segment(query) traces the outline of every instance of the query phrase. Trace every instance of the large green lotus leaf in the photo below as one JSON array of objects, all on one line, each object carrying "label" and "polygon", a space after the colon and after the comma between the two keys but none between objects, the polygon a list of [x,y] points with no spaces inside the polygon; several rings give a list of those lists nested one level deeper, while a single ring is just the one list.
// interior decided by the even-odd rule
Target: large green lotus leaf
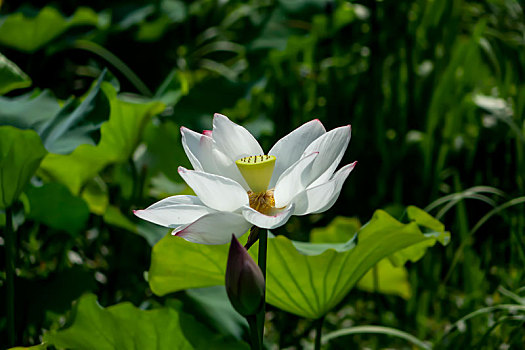
[{"label": "large green lotus leaf", "polygon": [[66,154],[70,153],[78,146],[82,144],[95,144],[95,140],[98,140],[100,131],[101,124],[108,119],[110,111],[109,101],[101,88],[101,84],[106,74],[105,70],[100,76],[85,98],[80,103],[75,99],[70,99],[56,115],[40,126],[37,130],[47,150],[50,152],[58,154]]},{"label": "large green lotus leaf", "polygon": [[72,195],[68,189],[63,185],[58,183],[49,183],[39,187],[31,187],[26,191],[29,201],[29,209],[28,218],[44,223],[48,226],[74,234],[80,232],[85,226],[89,217],[89,207],[82,198]]},{"label": "large green lotus leaf", "polygon": [[71,154],[65,155],[49,153],[42,163],[39,173],[42,177],[50,181],[56,181],[65,184],[73,194],[78,194],[84,184],[95,176],[106,166],[113,163],[124,162],[130,157],[140,141],[143,129],[145,125],[153,115],[160,113],[164,107],[163,103],[125,100],[117,97],[116,92],[110,84],[103,82],[102,87],[110,102],[110,115],[109,120],[101,125],[101,140],[96,146],[87,144],[79,145]]},{"label": "large green lotus leaf", "polygon": [[37,133],[31,130],[22,130],[9,126],[0,126],[0,209],[4,209],[12,204],[18,197],[38,168],[41,161],[47,153]]},{"label": "large green lotus leaf", "polygon": [[24,13],[20,12],[14,13],[6,16],[0,20],[0,45],[7,46],[25,52],[34,52],[48,43],[63,33],[69,28],[73,26],[86,25],[96,26],[99,22],[99,18],[96,12],[91,9],[81,7],[69,18],[64,17],[59,11],[52,7],[48,6],[39,11],[37,15],[33,17],[27,17]]},{"label": "large green lotus leaf", "polygon": [[0,53],[0,95],[2,95],[16,89],[23,88],[30,86],[32,82],[30,78],[14,63],[6,58],[5,56]]},{"label": "large green lotus leaf", "polygon": [[[161,296],[173,292],[191,288],[197,288],[206,287],[224,284],[227,254],[228,254],[229,245],[204,245],[189,242],[179,237],[174,237],[168,234],[155,245],[152,250],[152,260],[148,276],[148,280],[151,288],[154,293]],[[250,252],[255,252],[257,248],[255,244],[250,250]]]},{"label": "large green lotus leaf", "polygon": [[[411,296],[411,288],[408,279],[408,274],[404,266],[395,266],[387,259],[383,259],[373,268],[368,271],[359,281],[356,286],[358,289],[373,292],[379,292],[385,294],[392,294],[407,299]],[[339,216],[332,220],[330,224],[325,227],[312,229],[310,241],[316,243],[341,243],[347,241],[354,236],[361,226],[359,219]]]},{"label": "large green lotus leaf", "polygon": [[[421,209],[414,206],[407,206],[407,214],[409,218],[419,223],[419,225],[425,228],[429,235],[433,235],[443,245],[448,244],[450,237],[443,224]],[[408,261],[415,262],[424,256],[426,250],[434,244],[434,242],[430,240],[428,241],[423,241],[396,252],[388,257],[394,266],[403,266]]]},{"label": "large green lotus leaf", "polygon": [[213,333],[190,316],[174,308],[167,307],[151,310],[141,310],[127,302],[104,308],[97,304],[96,295],[86,295],[77,302],[74,314],[74,321],[69,328],[56,332],[51,332],[44,335],[44,342],[59,348],[65,348],[82,350],[95,349],[99,350],[130,349],[158,350],[167,349],[204,349],[208,348],[227,349],[248,349],[247,344],[225,338]]},{"label": "large green lotus leaf", "polygon": [[[348,242],[337,244],[319,244],[291,241],[282,235],[268,240],[267,300],[270,304],[297,315],[314,319],[322,316],[339,303],[365,273],[381,260],[410,246],[424,242],[435,242],[448,235],[447,231],[422,233],[420,228],[429,229],[421,216],[409,217],[413,221],[407,224],[400,223],[382,210],[377,210],[370,221]],[[153,247],[151,267],[149,273],[149,284],[155,294],[162,295],[179,290],[223,284],[228,246],[210,246],[191,243],[168,235]],[[256,255],[257,244],[250,249],[251,255]]]},{"label": "large green lotus leaf", "polygon": [[0,97],[0,125],[10,125],[22,129],[32,129],[36,130],[40,125],[53,118],[60,110],[60,106],[56,99],[49,90],[45,90],[40,93],[34,92],[13,98],[5,97]]}]

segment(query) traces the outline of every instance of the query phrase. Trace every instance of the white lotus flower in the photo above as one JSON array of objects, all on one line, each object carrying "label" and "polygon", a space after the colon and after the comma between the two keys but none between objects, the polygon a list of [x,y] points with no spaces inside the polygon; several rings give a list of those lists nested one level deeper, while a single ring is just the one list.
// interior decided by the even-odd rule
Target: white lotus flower
[{"label": "white lotus flower", "polygon": [[134,211],[136,216],[162,226],[173,228],[172,234],[193,242],[207,244],[224,244],[230,242],[232,233],[239,238],[254,225],[267,229],[273,229],[285,224],[292,215],[303,215],[327,211],[337,200],[344,182],[356,163],[349,164],[334,172],[343,156],[351,137],[351,127],[347,125],[327,132],[319,120],[313,120],[301,126],[278,141],[266,155],[256,140],[245,128],[230,121],[226,116],[214,114],[213,129],[202,134],[181,127],[183,147],[194,169],[188,170],[179,166],[179,174],[197,195],[176,195],[164,199],[143,210]]}]

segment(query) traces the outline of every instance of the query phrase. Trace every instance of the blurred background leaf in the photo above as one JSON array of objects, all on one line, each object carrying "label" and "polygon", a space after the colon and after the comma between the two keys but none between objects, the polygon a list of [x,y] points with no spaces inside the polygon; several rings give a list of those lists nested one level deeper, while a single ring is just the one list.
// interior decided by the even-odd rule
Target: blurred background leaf
[{"label": "blurred background leaf", "polygon": [[0,44],[26,52],[33,52],[44,46],[67,30],[69,28],[74,26],[85,25],[93,26],[99,24],[99,19],[96,13],[90,8],[78,8],[76,12],[69,18],[64,17],[58,10],[52,7],[46,7],[36,13],[30,13],[19,12],[8,15],[1,19],[0,26]]},{"label": "blurred background leaf", "polygon": [[38,168],[42,160],[47,153],[42,144],[41,140],[35,132],[30,130],[22,130],[9,126],[1,126],[0,130],[0,196],[1,200],[0,204],[0,208],[4,209],[12,205],[18,198],[20,194]]},{"label": "blurred background leaf", "polygon": [[31,80],[17,65],[10,61],[3,55],[0,52],[0,95],[2,95],[13,90],[27,87],[31,85]]},{"label": "blurred background leaf", "polygon": [[[138,346],[144,349],[187,349],[202,348],[206,345],[226,349],[247,349],[248,345],[218,337],[202,337],[206,332],[206,328],[173,308],[165,308],[153,310],[141,310],[128,303],[123,303],[104,309],[97,305],[96,295],[86,295],[79,300],[74,312],[74,318],[70,327],[55,333],[46,334],[44,341],[57,347],[81,349],[110,349],[119,348],[126,349]],[[200,339],[196,341],[191,333],[202,332]],[[191,341],[199,343],[194,346]]]}]

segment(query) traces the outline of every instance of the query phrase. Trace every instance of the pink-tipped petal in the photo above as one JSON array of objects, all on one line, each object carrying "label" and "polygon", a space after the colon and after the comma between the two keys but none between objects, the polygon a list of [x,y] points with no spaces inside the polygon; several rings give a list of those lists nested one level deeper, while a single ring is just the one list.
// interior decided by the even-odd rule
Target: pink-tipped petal
[{"label": "pink-tipped petal", "polygon": [[187,225],[181,226],[172,231],[172,234],[183,238],[191,242],[210,245],[225,244],[230,242],[232,234],[239,237],[246,233],[252,225],[251,223],[247,222],[241,214],[226,212],[215,212],[201,217],[195,221]]},{"label": "pink-tipped petal", "polygon": [[351,129],[350,125],[337,128],[330,131],[318,138],[308,146],[303,155],[303,157],[315,152],[319,152],[319,155],[313,163],[309,181],[313,185],[319,185],[328,181],[332,176],[335,170],[343,157],[351,138]]},{"label": "pink-tipped petal", "polygon": [[257,141],[250,132],[243,127],[234,123],[225,116],[220,114],[215,114],[213,121],[213,130],[212,135],[218,149],[234,161],[247,156],[258,155],[262,155],[265,154]]},{"label": "pink-tipped petal", "polygon": [[249,187],[240,173],[233,160],[217,148],[212,138],[212,132],[208,130],[204,130],[203,134],[197,133],[189,129],[182,127],[181,131],[183,147],[195,171],[196,170],[227,177],[239,183],[245,190],[249,190]]},{"label": "pink-tipped petal", "polygon": [[327,132],[321,122],[317,118],[304,124],[279,140],[268,153],[270,155],[274,155],[276,158],[276,162],[274,172],[269,187],[273,188],[276,184],[279,178],[284,171],[301,158],[307,147],[315,140]]},{"label": "pink-tipped petal", "polygon": [[247,193],[243,187],[232,179],[217,175],[196,171],[188,170],[179,166],[179,173],[186,183],[192,188],[195,193],[204,204],[209,207],[221,211],[233,212],[242,207],[243,205],[248,204],[249,200]]},{"label": "pink-tipped petal", "polygon": [[331,208],[338,198],[344,183],[346,179],[357,163],[356,161],[347,165],[338,170],[329,181],[319,185],[310,187],[301,193],[300,193],[292,200],[295,205],[294,215],[304,215],[312,213],[318,213],[323,212]]},{"label": "pink-tipped petal", "polygon": [[145,209],[152,209],[161,207],[165,206],[182,204],[197,205],[203,205],[202,201],[196,196],[190,195],[174,195],[176,196],[171,196],[163,199],[155,203],[154,203]]},{"label": "pink-tipped petal", "polygon": [[244,206],[242,209],[242,214],[246,220],[252,224],[261,228],[269,229],[273,229],[281,226],[285,224],[293,213],[294,211],[294,205],[293,203],[286,208],[271,215],[266,215],[259,212],[255,210],[248,206]]},{"label": "pink-tipped petal", "polygon": [[168,197],[153,204],[146,209],[133,211],[134,215],[144,220],[166,227],[174,227],[192,222],[204,215],[214,211],[214,210],[203,205],[203,204],[196,196],[182,195]]},{"label": "pink-tipped petal", "polygon": [[134,211],[134,214],[141,219],[163,226],[173,228],[190,223],[207,214],[214,212],[216,211],[203,205],[176,204],[150,209],[138,210]]},{"label": "pink-tipped petal", "polygon": [[211,137],[198,133],[184,127],[181,128],[182,141],[183,147],[192,165],[195,170],[213,173],[217,172],[212,152],[213,148],[213,141]]}]

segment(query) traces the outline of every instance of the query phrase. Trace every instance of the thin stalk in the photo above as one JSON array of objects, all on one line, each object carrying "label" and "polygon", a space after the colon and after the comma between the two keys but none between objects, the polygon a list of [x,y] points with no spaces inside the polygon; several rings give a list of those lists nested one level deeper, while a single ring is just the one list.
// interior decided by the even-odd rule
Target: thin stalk
[{"label": "thin stalk", "polygon": [[316,350],[320,350],[321,348],[322,329],[324,321],[325,316],[323,316],[317,320],[316,328],[315,345],[314,349]]},{"label": "thin stalk", "polygon": [[90,52],[104,59],[113,66],[117,69],[128,79],[130,83],[134,85],[137,90],[143,95],[151,98],[153,94],[142,80],[136,75],[132,69],[128,66],[119,58],[108,50],[101,46],[93,42],[86,40],[77,40],[72,46],[75,48],[85,50]]},{"label": "thin stalk", "polygon": [[6,218],[5,229],[5,238],[6,260],[6,297],[7,323],[8,343],[8,347],[11,347],[15,345],[16,338],[14,320],[14,283],[15,263],[14,265],[15,248],[14,235],[12,219],[12,209],[8,207],[5,211]]},{"label": "thin stalk", "polygon": [[[264,277],[266,283],[266,273],[267,251],[267,243],[268,233],[267,229],[259,229],[259,242],[258,261],[258,265],[261,270]],[[261,311],[257,315],[257,324],[258,328],[259,340],[262,347],[263,341],[264,330],[265,312],[265,301],[264,299]]]},{"label": "thin stalk", "polygon": [[262,350],[259,334],[257,323],[257,318],[255,315],[251,315],[246,317],[247,320],[250,328],[251,348],[253,350]]}]

